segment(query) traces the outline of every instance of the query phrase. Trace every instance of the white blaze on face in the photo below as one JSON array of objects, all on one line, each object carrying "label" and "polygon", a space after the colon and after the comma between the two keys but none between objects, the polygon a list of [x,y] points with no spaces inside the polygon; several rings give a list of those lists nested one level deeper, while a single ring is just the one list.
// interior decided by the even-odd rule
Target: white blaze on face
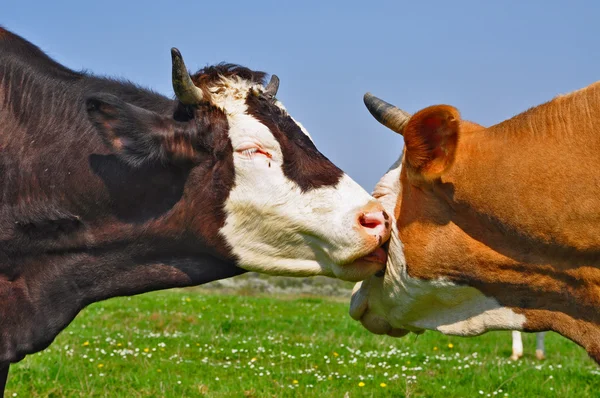
[{"label": "white blaze on face", "polygon": [[359,280],[371,274],[347,276],[343,265],[369,253],[378,246],[376,238],[368,237],[358,228],[357,219],[360,210],[370,203],[379,206],[373,198],[348,176],[343,175],[335,186],[325,186],[303,192],[298,184],[286,177],[282,168],[284,157],[279,142],[268,128],[247,112],[246,97],[253,90],[262,90],[262,86],[252,86],[248,81],[224,81],[229,88],[213,95],[212,102],[224,110],[229,121],[229,135],[234,152],[235,184],[225,204],[226,221],[220,232],[239,261],[239,266],[247,270],[280,275],[326,275]]},{"label": "white blaze on face", "polygon": [[[437,330],[445,334],[468,336],[480,334],[488,330],[509,329],[522,329],[526,319],[524,315],[518,314],[508,308],[502,306],[494,299],[486,296],[473,287],[461,286],[442,278],[431,280],[421,280],[408,275],[402,243],[399,238],[397,226],[393,221],[388,254],[387,268],[384,277],[374,276],[356,285],[351,299],[350,314],[354,319],[360,320],[366,328],[374,333],[400,335],[400,329],[419,331],[424,329]],[[375,188],[374,196],[381,202],[388,213],[393,215],[401,190],[400,180],[402,156],[382,178]]]}]

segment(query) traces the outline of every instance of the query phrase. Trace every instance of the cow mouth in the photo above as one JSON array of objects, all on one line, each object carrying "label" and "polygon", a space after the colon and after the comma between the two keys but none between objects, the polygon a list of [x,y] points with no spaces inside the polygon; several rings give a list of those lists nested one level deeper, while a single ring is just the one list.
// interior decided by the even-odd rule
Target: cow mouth
[{"label": "cow mouth", "polygon": [[382,247],[378,247],[377,249],[365,256],[359,259],[359,260],[378,263],[385,265],[387,261],[387,254],[386,250]]},{"label": "cow mouth", "polygon": [[356,282],[364,280],[372,276],[382,272],[385,273],[387,258],[387,253],[385,246],[377,248],[368,254],[358,258],[347,264],[334,268],[334,275],[338,278],[344,280]]},{"label": "cow mouth", "polygon": [[374,262],[383,264],[382,268],[374,274],[377,277],[384,277],[386,270],[387,258],[387,254],[389,246],[389,241],[388,241],[371,253],[361,259],[367,261]]}]

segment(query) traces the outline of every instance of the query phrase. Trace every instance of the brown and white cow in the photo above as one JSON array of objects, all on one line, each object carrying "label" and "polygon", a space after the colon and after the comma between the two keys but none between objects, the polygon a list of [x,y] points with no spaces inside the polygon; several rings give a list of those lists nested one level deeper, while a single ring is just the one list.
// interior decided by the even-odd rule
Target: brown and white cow
[{"label": "brown and white cow", "polygon": [[384,268],[385,252],[379,247],[389,236],[389,220],[381,205],[319,152],[302,126],[294,120],[276,98],[278,78],[265,85],[265,74],[230,64],[207,67],[190,77],[179,51],[172,49],[174,100],[133,84],[74,71],[54,62],[36,46],[0,27],[0,388],[6,379],[9,364],[48,346],[85,305],[111,297],[137,294],[153,290],[195,285],[240,274],[247,270],[280,275],[327,275],[357,281]]},{"label": "brown and white cow", "polygon": [[597,362],[600,357],[600,82],[584,89],[562,96],[489,128],[462,120],[457,109],[447,105],[431,106],[411,115],[369,94],[365,95],[365,103],[376,119],[404,137],[405,147],[403,154],[376,186],[374,196],[379,198],[395,220],[389,246],[389,257],[385,274],[367,279],[355,288],[350,313],[372,332],[399,336],[411,331],[435,330],[451,335],[474,336],[490,330],[509,329],[532,332],[553,330],[583,346]]}]

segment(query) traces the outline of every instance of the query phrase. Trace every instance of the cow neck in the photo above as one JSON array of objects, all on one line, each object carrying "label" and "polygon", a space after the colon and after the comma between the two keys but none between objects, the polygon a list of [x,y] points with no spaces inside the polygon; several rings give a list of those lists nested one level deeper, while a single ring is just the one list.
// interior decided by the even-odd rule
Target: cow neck
[{"label": "cow neck", "polygon": [[126,296],[161,289],[194,285],[232,276],[244,272],[227,261],[221,260],[207,253],[187,258],[183,255],[167,258],[166,252],[162,257],[157,254],[144,254],[132,244],[125,249],[103,251],[99,249],[66,255],[51,254],[24,259],[17,264],[13,260],[10,278],[3,274],[0,278],[0,346],[0,363],[17,362],[26,355],[46,348],[63,328],[67,326],[82,308],[91,303],[117,296]]},{"label": "cow neck", "polygon": [[[0,247],[0,304],[0,357],[0,364],[20,360],[24,355],[44,349],[65,326],[88,304],[116,296],[128,296],[155,290],[196,285],[240,274],[244,271],[234,265],[234,260],[220,253],[218,248],[209,249],[185,223],[194,209],[185,202],[171,210],[170,216],[144,221],[121,220],[114,214],[92,220],[83,217],[78,220],[74,230],[53,230],[53,235],[41,237],[42,232],[29,223],[28,230],[8,241],[3,241]],[[211,231],[218,235],[214,221],[206,219],[203,227],[207,233]],[[102,214],[103,208],[97,208],[98,212]]]}]

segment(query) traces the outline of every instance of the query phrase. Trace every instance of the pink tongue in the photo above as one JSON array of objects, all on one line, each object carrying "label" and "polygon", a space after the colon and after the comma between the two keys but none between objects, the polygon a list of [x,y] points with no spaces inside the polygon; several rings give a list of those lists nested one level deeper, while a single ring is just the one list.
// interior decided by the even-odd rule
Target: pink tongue
[{"label": "pink tongue", "polygon": [[366,256],[365,255],[362,259],[369,261],[385,264],[387,260],[387,254],[385,250],[383,248],[379,247],[374,251]]}]

